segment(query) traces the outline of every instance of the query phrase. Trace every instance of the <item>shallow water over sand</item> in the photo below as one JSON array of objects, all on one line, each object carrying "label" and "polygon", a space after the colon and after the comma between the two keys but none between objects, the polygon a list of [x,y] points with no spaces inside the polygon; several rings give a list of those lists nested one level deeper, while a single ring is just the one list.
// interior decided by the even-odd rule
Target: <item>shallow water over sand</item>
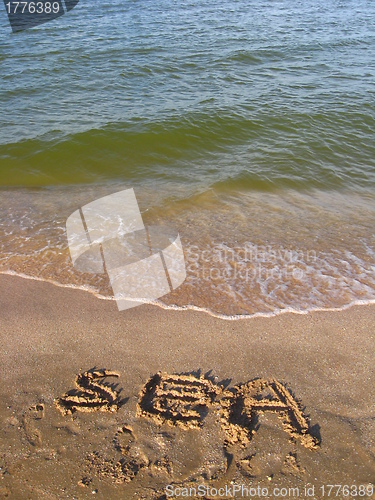
[{"label": "shallow water over sand", "polygon": [[[135,189],[145,224],[175,229],[180,234],[184,250],[187,272],[186,281],[176,290],[158,301],[164,305],[184,307],[193,306],[226,316],[276,313],[287,310],[305,311],[322,308],[339,308],[358,301],[375,300],[375,199],[372,195],[361,196],[352,194],[316,191],[308,193],[285,192],[261,193],[238,192],[234,195],[211,190],[197,195],[183,197],[183,191],[171,198],[170,193],[145,189]],[[109,297],[113,294],[106,274],[81,273],[73,268],[68,247],[65,224],[67,217],[79,207],[104,195],[124,189],[128,186],[111,184],[98,187],[55,188],[32,190],[13,190],[1,193],[1,213],[7,215],[1,219],[0,270],[52,281],[62,285],[84,287],[97,294]]]}]

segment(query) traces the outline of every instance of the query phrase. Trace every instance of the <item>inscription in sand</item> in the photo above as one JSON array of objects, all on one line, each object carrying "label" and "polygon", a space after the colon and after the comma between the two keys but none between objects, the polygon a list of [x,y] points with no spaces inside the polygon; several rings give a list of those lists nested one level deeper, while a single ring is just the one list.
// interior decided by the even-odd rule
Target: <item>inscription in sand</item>
[{"label": "inscription in sand", "polygon": [[237,386],[226,392],[220,403],[221,411],[220,423],[226,436],[227,443],[231,445],[238,443],[245,447],[255,433],[256,421],[256,413],[261,412],[272,412],[277,413],[281,420],[284,429],[293,440],[298,439],[304,447],[311,449],[316,448],[319,444],[317,438],[312,435],[308,419],[304,414],[300,404],[292,395],[286,387],[276,380],[255,379],[245,384]]},{"label": "inscription in sand", "polygon": [[[223,450],[232,458],[233,451],[229,452],[228,447],[237,447],[237,451],[246,449],[258,427],[258,414],[264,412],[276,413],[292,442],[299,440],[302,445],[311,450],[317,448],[321,443],[312,431],[308,417],[304,414],[301,403],[297,400],[286,386],[274,379],[256,379],[227,389],[202,376],[198,378],[192,375],[171,374],[159,372],[150,378],[139,393],[136,413],[138,417],[149,419],[159,425],[165,423],[185,430],[201,428],[209,411],[214,410],[223,434]],[[116,483],[126,483],[132,481],[143,469],[149,474],[162,472],[173,478],[173,464],[167,456],[154,461],[148,458],[147,451],[138,443],[132,427],[124,424],[117,431],[113,441],[114,447],[120,457],[108,459],[96,451],[88,455],[86,460],[88,476],[83,478],[79,484],[83,486],[90,485],[92,473]],[[104,383],[103,378],[112,376],[118,377],[118,373],[107,370],[91,370],[78,375],[75,382],[76,390],[68,392],[56,401],[56,405],[64,415],[79,411],[116,411],[120,405],[118,392]],[[288,473],[298,474],[304,471],[298,462],[296,452],[292,452],[286,458],[282,469]],[[243,475],[253,476],[254,472],[252,464],[253,454],[236,461],[237,466]]]},{"label": "inscription in sand", "polygon": [[217,407],[220,412],[220,421],[221,427],[224,432],[227,445],[239,444],[245,447],[250,441],[252,436],[255,432],[256,413],[269,411],[277,413],[281,420],[284,429],[293,440],[299,439],[303,446],[312,449],[318,446],[318,440],[311,433],[308,417],[304,415],[300,404],[292,395],[286,387],[276,380],[256,379],[228,390],[214,384],[203,377],[197,378],[191,375],[172,375],[164,373],[158,373],[149,379],[139,394],[137,409],[137,416],[149,418],[159,424],[166,423],[188,429],[201,427],[205,417],[211,407]]},{"label": "inscription in sand", "polygon": [[78,375],[75,380],[76,389],[66,393],[54,402],[63,415],[71,414],[76,411],[85,412],[99,411],[110,412],[114,412],[118,410],[119,404],[119,396],[118,392],[102,382],[105,377],[119,377],[119,373],[109,370],[97,370],[87,371]]},{"label": "inscription in sand", "polygon": [[221,387],[202,377],[198,378],[191,375],[172,375],[164,373],[158,373],[149,379],[140,393],[137,408],[137,416],[150,418],[159,424],[166,422],[171,425],[175,425],[185,429],[191,429],[201,427],[204,418],[215,399],[222,391]]}]

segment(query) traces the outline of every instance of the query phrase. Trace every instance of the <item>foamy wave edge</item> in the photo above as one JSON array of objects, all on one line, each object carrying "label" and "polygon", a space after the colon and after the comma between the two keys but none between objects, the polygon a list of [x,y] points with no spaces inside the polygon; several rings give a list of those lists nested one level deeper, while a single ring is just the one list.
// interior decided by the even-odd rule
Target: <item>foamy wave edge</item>
[{"label": "foamy wave edge", "polygon": [[[258,312],[246,315],[227,315],[215,312],[209,309],[193,305],[180,306],[174,305],[167,305],[157,301],[152,301],[144,300],[145,304],[155,306],[165,310],[178,311],[186,311],[190,310],[204,313],[216,318],[228,321],[247,320],[259,317],[269,318],[289,313],[290,314],[306,315],[313,312],[338,312],[350,309],[355,306],[362,306],[375,304],[375,299],[369,300],[357,300],[343,306],[335,308],[333,307],[318,307],[302,310],[290,308],[280,309],[269,312]],[[63,284],[50,279],[35,277],[13,271],[0,271],[0,275],[10,275],[25,279],[49,283],[58,287],[78,290],[87,292],[93,295],[100,300],[116,301],[114,297],[108,297],[100,294],[89,286],[68,284]]]}]

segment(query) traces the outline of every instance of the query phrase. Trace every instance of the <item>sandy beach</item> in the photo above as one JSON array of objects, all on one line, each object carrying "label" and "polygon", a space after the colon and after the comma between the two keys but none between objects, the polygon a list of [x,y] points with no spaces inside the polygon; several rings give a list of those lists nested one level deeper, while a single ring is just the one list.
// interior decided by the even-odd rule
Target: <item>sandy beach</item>
[{"label": "sandy beach", "polygon": [[[341,312],[316,312],[303,315],[285,314],[269,318],[225,321],[200,312],[166,310],[147,305],[120,313],[113,301],[99,299],[84,291],[58,287],[48,283],[2,275],[0,279],[1,390],[0,497],[22,499],[93,498],[164,498],[168,484],[181,496],[183,487],[239,485],[268,488],[314,487],[314,498],[323,498],[321,486],[329,484],[369,485],[375,482],[375,354],[374,347],[375,321],[374,306],[357,306]],[[236,394],[249,420],[239,419],[230,409]],[[195,396],[201,410],[192,416]],[[116,377],[109,375],[100,370],[115,370]],[[181,418],[181,404],[188,413]],[[91,370],[91,380],[82,374]],[[156,412],[157,396],[162,404]],[[164,385],[165,395],[157,392]],[[286,398],[276,395],[285,390]],[[170,411],[175,404],[177,412]]]}]

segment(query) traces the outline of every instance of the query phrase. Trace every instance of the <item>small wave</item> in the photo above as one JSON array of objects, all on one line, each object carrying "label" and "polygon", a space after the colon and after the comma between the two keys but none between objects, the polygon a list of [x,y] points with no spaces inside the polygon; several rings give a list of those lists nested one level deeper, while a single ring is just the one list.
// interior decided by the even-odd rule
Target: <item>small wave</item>
[{"label": "small wave", "polygon": [[370,113],[317,110],[313,113],[275,111],[264,107],[258,111],[215,109],[147,121],[132,120],[126,123],[117,123],[66,136],[62,131],[48,134],[44,137],[0,145],[0,186],[30,186],[95,183],[116,180],[138,182],[179,182],[186,185],[199,182],[207,187],[211,185],[254,190],[271,190],[275,188],[301,190],[310,188],[331,189],[372,189],[375,184],[373,161],[375,150],[372,143],[373,120]]},{"label": "small wave", "polygon": [[[220,62],[228,62],[226,63],[237,62],[247,64],[257,64],[263,61],[259,51],[237,50],[217,60]],[[271,54],[267,54],[263,53],[262,56],[273,55]],[[273,53],[274,56],[278,54]]]},{"label": "small wave", "polygon": [[[366,306],[375,304],[375,299],[367,300],[355,300],[348,304],[338,307],[313,307],[302,310],[296,309],[290,307],[267,312],[257,312],[250,314],[241,314],[227,315],[216,312],[211,309],[190,304],[182,306],[164,304],[159,301],[144,301],[144,305],[151,305],[169,311],[190,311],[201,312],[213,317],[227,321],[249,320],[256,318],[270,318],[285,314],[306,315],[315,312],[337,312],[344,311],[356,306]],[[11,271],[0,271],[0,274],[14,276],[24,279],[48,283],[58,287],[83,291],[93,295],[100,300],[115,301],[114,296],[104,296],[98,293],[89,286],[66,284],[61,284],[54,280],[29,276],[23,273],[19,273]]]},{"label": "small wave", "polygon": [[102,295],[97,292],[91,287],[88,285],[84,285],[66,284],[60,283],[52,279],[38,277],[27,275],[22,273],[9,270],[7,271],[0,271],[0,275],[8,275],[17,277],[28,280],[48,283],[60,288],[65,288],[84,291],[89,293],[102,300],[115,300],[114,297],[106,296]]}]

